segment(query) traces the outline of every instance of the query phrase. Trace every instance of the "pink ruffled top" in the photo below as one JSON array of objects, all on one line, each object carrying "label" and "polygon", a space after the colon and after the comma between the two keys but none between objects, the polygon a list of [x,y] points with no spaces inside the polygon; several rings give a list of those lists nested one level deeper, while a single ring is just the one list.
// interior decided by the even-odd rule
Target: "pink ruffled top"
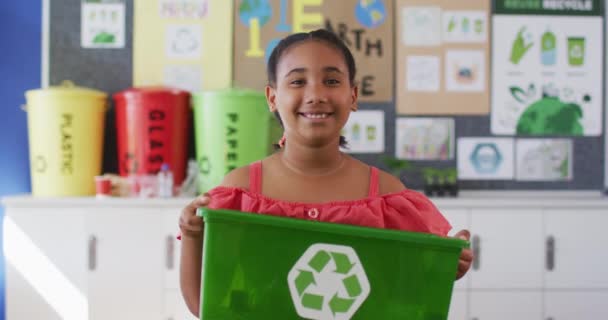
[{"label": "pink ruffled top", "polygon": [[424,195],[418,192],[406,189],[402,191],[383,195],[379,195],[379,188],[378,169],[371,166],[369,192],[368,197],[358,200],[327,202],[317,204],[281,201],[264,196],[261,192],[262,178],[262,162],[255,162],[250,165],[249,189],[219,186],[209,191],[211,201],[208,208],[215,209],[225,209],[318,221],[347,224],[370,227],[383,228],[429,233],[445,236],[452,227],[429,199]]}]

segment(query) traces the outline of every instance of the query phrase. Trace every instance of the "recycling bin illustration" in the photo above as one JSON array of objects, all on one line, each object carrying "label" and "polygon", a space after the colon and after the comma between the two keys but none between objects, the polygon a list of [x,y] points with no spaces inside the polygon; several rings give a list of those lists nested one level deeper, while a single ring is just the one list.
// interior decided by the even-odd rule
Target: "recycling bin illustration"
[{"label": "recycling bin illustration", "polygon": [[467,241],[428,234],[318,222],[259,214],[201,208],[198,213],[205,221],[201,294],[201,319],[309,319],[326,320],[369,319],[447,319],[460,251],[469,245]]}]

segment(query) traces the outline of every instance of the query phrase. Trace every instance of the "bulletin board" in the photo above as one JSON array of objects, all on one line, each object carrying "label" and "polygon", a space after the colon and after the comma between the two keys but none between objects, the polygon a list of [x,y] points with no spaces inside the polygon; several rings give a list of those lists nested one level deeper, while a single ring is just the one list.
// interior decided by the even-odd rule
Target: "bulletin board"
[{"label": "bulletin board", "polygon": [[484,115],[489,113],[489,75],[490,47],[489,42],[490,28],[490,1],[448,0],[397,0],[396,16],[398,21],[395,25],[396,29],[397,65],[395,70],[397,81],[397,109],[399,114],[408,115]]},{"label": "bulletin board", "polygon": [[357,76],[355,80],[360,88],[360,102],[387,102],[392,100],[393,78],[387,77],[385,71],[393,69],[393,1],[361,1],[357,0],[323,1],[284,0],[252,1],[239,1],[234,11],[234,82],[236,86],[263,90],[268,81],[264,76],[266,62],[270,54],[281,39],[293,33],[306,32],[322,28],[329,29],[338,35],[349,47],[357,63]]},{"label": "bulletin board", "polygon": [[[125,1],[125,27],[124,48],[83,48],[81,44],[81,0],[66,0],[64,1],[50,1],[49,64],[49,85],[57,85],[66,79],[74,81],[78,85],[94,88],[112,94],[133,86],[133,0]],[[491,190],[600,190],[604,188],[605,135],[591,135],[589,136],[570,136],[564,137],[572,140],[571,178],[563,181],[521,181],[513,179],[505,180],[463,180],[459,182],[460,189]],[[389,93],[389,100],[363,101],[359,103],[360,111],[373,111],[377,113],[366,121],[378,121],[382,124],[381,132],[374,131],[374,136],[379,134],[383,136],[382,142],[371,149],[360,149],[358,144],[352,155],[365,162],[383,169],[389,169],[383,157],[396,157],[396,128],[397,120],[413,116],[399,114],[396,96],[400,90],[392,79],[396,79],[396,73],[384,72],[381,74],[388,79]],[[521,138],[514,135],[497,135],[492,131],[490,101],[491,89],[485,90],[487,102],[485,114],[450,114],[416,115],[412,117],[447,117],[453,119],[455,144],[460,138],[473,137],[508,138],[516,140]],[[422,167],[447,168],[457,166],[456,156],[444,160],[411,160],[411,167],[401,171],[400,176],[405,185],[414,189],[423,189]],[[104,172],[117,172],[115,127],[113,107],[111,105],[107,115],[104,154]],[[400,23],[396,2],[388,1],[386,5],[386,12],[394,12],[391,24],[395,29]],[[248,30],[243,24],[237,28],[241,22],[233,20],[235,28],[247,34]],[[239,51],[247,50],[234,41],[235,59]],[[240,1],[236,1],[232,19],[238,19],[238,10]],[[240,70],[233,64],[233,83],[238,84],[236,75]],[[280,20],[279,15],[274,15],[274,20],[268,24],[274,28]],[[396,66],[396,57],[391,57],[390,65]],[[319,11],[308,8],[304,12],[313,13]],[[263,71],[256,71],[263,76],[258,78],[265,80],[265,75]],[[561,138],[564,136],[543,136],[543,138]],[[495,8],[496,1],[492,1],[491,15]],[[603,2],[599,1],[601,5],[600,9],[604,17]],[[389,37],[397,39],[397,33]],[[392,4],[394,10],[387,11]],[[602,133],[606,130],[603,122]],[[279,36],[273,31],[272,36]],[[357,61],[363,70],[363,65]],[[291,21],[289,16],[286,21]],[[458,153],[457,147],[454,154]]]}]

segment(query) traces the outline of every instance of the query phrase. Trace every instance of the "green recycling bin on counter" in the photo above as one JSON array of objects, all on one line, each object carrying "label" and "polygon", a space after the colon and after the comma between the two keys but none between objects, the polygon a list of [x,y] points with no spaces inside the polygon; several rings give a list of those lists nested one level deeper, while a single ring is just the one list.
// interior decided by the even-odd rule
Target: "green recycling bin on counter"
[{"label": "green recycling bin on counter", "polygon": [[194,112],[195,138],[195,147],[199,170],[199,192],[205,192],[219,184],[227,173],[232,170],[263,158],[271,153],[273,141],[280,138],[280,126],[268,108],[264,94],[251,90],[228,89],[217,91],[204,92],[192,95]]},{"label": "green recycling bin on counter", "polygon": [[198,214],[203,216],[205,222],[201,295],[201,319],[210,320],[245,319],[250,320],[265,319],[376,319],[443,320],[447,319],[460,251],[469,245],[466,241],[427,234],[318,222],[225,210],[199,209]]}]

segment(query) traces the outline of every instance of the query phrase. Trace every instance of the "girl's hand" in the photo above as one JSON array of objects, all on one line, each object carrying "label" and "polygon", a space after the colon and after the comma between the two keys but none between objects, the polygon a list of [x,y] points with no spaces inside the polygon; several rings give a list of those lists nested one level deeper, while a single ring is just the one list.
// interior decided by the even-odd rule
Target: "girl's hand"
[{"label": "girl's hand", "polygon": [[183,236],[191,238],[202,238],[203,232],[203,219],[195,215],[198,208],[207,206],[210,202],[210,196],[206,193],[195,199],[183,209],[179,219],[179,227]]},{"label": "girl's hand", "polygon": [[[472,249],[468,248],[463,249],[459,258],[458,268],[457,272],[456,279],[459,279],[465,275],[470,268],[474,257],[473,256]],[[469,241],[470,237],[470,232],[467,230],[461,230],[452,237],[461,239]]]}]

